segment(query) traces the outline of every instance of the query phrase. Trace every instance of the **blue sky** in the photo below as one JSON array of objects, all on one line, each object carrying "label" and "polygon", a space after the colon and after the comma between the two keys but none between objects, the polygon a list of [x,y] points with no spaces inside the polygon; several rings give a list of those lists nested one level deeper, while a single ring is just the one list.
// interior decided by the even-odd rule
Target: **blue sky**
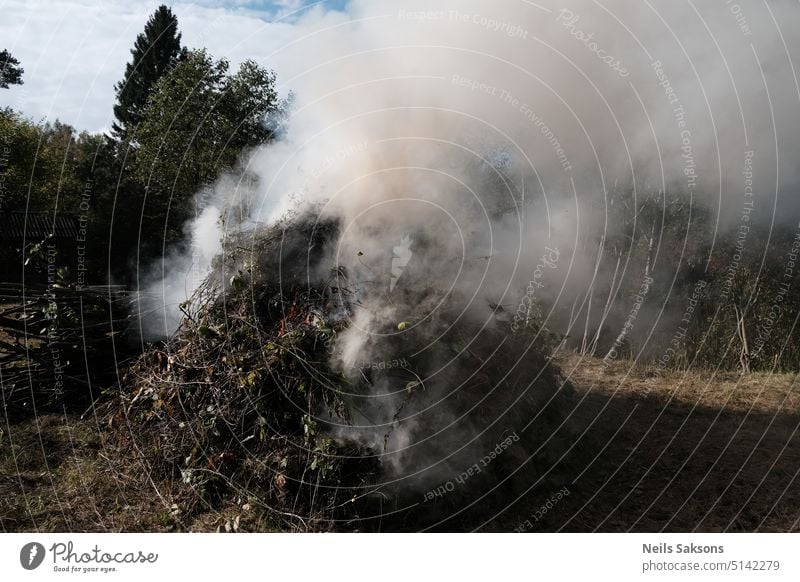
[{"label": "blue sky", "polygon": [[[231,10],[247,10],[256,13],[261,13],[267,18],[273,18],[276,14],[289,13],[318,4],[324,5],[327,9],[334,10],[343,10],[347,4],[347,0],[230,0],[226,1],[212,0],[195,0],[194,4],[215,8],[221,8]],[[173,6],[181,3],[179,2],[174,2]]]},{"label": "blue sky", "polygon": [[253,58],[270,68],[269,55],[291,38],[293,24],[307,9],[319,11],[343,10],[347,0],[326,0],[319,2],[304,0],[197,0],[193,2],[154,0],[3,0],[4,19],[0,19],[0,37],[5,48],[20,61],[24,69],[24,85],[0,91],[0,107],[9,106],[36,120],[61,120],[81,130],[104,131],[111,126],[115,83],[121,79],[134,41],[151,13],[162,3],[170,5],[177,16],[184,43],[190,47],[206,47],[214,57],[228,57],[234,65],[247,58]]},{"label": "blue sky", "polygon": [[[276,2],[273,0],[255,0],[238,2],[235,0],[227,2],[218,2],[212,1],[204,2],[204,4],[222,7],[234,7],[243,5],[256,10],[263,10],[270,13],[276,9],[282,9],[300,7],[311,4],[313,4],[313,0],[298,1],[288,0],[281,2]],[[332,9],[341,10],[346,5],[346,0],[323,0],[323,4]]]}]

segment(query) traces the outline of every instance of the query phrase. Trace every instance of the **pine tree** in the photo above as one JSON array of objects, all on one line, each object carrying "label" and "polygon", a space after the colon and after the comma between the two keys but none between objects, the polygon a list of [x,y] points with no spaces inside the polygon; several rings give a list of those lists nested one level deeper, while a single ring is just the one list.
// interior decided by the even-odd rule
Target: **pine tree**
[{"label": "pine tree", "polygon": [[2,50],[0,53],[0,88],[9,88],[9,85],[15,84],[19,85],[23,84],[22,77],[24,70],[19,66],[19,61],[12,56],[7,50]]},{"label": "pine tree", "polygon": [[161,76],[176,64],[185,55],[185,48],[181,48],[181,35],[178,31],[177,19],[168,6],[161,5],[149,19],[142,33],[138,35],[134,47],[131,51],[133,58],[131,62],[127,64],[124,79],[116,85],[117,103],[114,107],[114,113],[118,121],[113,124],[113,133],[122,140],[139,123],[145,106],[155,84]]}]

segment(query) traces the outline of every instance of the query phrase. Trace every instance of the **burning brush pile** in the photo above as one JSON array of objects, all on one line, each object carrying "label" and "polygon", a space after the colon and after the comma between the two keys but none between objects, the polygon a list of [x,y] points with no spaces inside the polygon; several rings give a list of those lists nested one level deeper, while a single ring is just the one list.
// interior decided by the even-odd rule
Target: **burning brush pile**
[{"label": "burning brush pile", "polygon": [[427,277],[423,263],[403,260],[403,285],[398,285],[398,258],[413,240],[415,257],[438,250],[435,237],[420,233],[396,236],[402,250],[393,249],[394,264],[383,277],[370,262],[370,251],[355,250],[352,233],[345,236],[338,220],[299,215],[269,228],[228,238],[208,278],[184,307],[181,328],[172,338],[148,350],[129,371],[121,395],[108,411],[120,456],[135,460],[150,483],[174,483],[175,505],[182,516],[197,515],[239,503],[261,513],[272,528],[287,530],[414,531],[418,530],[513,529],[514,504],[552,477],[556,453],[569,439],[563,424],[570,398],[560,374],[548,364],[546,330],[536,324],[512,333],[506,310],[483,299],[470,301],[452,288],[442,290]]}]

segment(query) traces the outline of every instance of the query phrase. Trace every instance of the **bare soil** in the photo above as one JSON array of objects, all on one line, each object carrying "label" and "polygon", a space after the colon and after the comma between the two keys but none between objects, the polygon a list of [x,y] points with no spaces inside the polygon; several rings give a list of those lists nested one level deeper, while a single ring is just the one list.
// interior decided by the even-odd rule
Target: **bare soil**
[{"label": "bare soil", "polygon": [[[624,361],[605,363],[601,360],[566,353],[555,359],[576,388],[577,404],[571,415],[574,446],[560,463],[565,482],[552,484],[567,487],[571,494],[558,501],[533,527],[538,531],[739,532],[789,532],[800,528],[800,393],[795,375],[758,373],[747,375],[698,371],[662,373]],[[521,500],[525,512],[548,500],[546,486],[537,500]]]}]

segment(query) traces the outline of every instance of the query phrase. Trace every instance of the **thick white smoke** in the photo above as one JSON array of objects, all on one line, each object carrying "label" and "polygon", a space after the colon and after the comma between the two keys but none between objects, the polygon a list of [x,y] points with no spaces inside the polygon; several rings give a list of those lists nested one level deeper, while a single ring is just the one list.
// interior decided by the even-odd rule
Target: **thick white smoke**
[{"label": "thick white smoke", "polygon": [[[351,2],[345,13],[312,11],[294,24],[295,37],[262,64],[277,69],[283,90],[293,90],[297,98],[288,139],[254,153],[248,168],[261,179],[252,207],[252,221],[269,222],[300,202],[329,201],[331,210],[349,221],[374,221],[380,212],[401,219],[390,201],[415,198],[423,202],[405,204],[403,220],[422,225],[436,213],[433,204],[487,194],[474,169],[487,163],[502,167],[518,194],[504,193],[508,205],[519,203],[520,212],[495,233],[496,257],[519,257],[523,272],[533,266],[545,243],[569,248],[582,228],[602,220],[610,190],[625,186],[643,191],[689,192],[719,213],[721,221],[735,220],[743,210],[745,154],[752,151],[759,215],[771,218],[776,202],[785,202],[797,183],[798,84],[791,58],[798,51],[797,8],[790,2],[675,3],[478,1],[403,2],[372,0]],[[192,287],[184,284],[186,272],[206,269],[209,255],[195,250],[216,245],[221,229],[205,216],[188,230],[193,240],[193,260],[180,257],[165,269],[167,288],[180,291],[165,298],[174,306]],[[397,242],[375,240],[383,253]],[[484,233],[490,223],[476,219],[474,227]],[[569,259],[576,268],[586,258],[578,256]],[[509,271],[503,279],[514,277],[515,258]]]},{"label": "thick white smoke", "polygon": [[[614,2],[444,1],[355,0],[344,13],[314,11],[294,23],[295,38],[261,64],[275,68],[284,91],[293,90],[296,99],[287,138],[252,153],[247,170],[259,178],[247,223],[271,223],[289,211],[315,205],[342,222],[342,237],[329,262],[345,266],[362,289],[361,303],[333,358],[351,377],[359,373],[364,362],[401,359],[409,354],[386,353],[381,338],[434,320],[445,305],[457,305],[460,316],[479,325],[492,325],[495,304],[514,311],[526,289],[549,277],[550,298],[577,297],[596,273],[597,248],[586,248],[584,234],[605,225],[612,192],[630,187],[639,195],[661,195],[666,206],[691,194],[692,203],[711,208],[717,220],[707,226],[711,232],[747,213],[764,222],[797,214],[791,196],[798,184],[800,92],[792,58],[800,49],[797,6],[789,2]],[[222,233],[236,222],[215,220],[234,190],[223,180],[210,209],[188,228],[194,253],[169,259],[165,279],[154,287],[170,304],[161,329],[177,321],[175,305],[192,293],[185,273],[206,270]],[[390,423],[396,407],[377,404],[365,411],[375,424]],[[394,434],[390,450],[411,446],[414,418]],[[375,396],[394,394],[392,386],[380,385]]]}]

